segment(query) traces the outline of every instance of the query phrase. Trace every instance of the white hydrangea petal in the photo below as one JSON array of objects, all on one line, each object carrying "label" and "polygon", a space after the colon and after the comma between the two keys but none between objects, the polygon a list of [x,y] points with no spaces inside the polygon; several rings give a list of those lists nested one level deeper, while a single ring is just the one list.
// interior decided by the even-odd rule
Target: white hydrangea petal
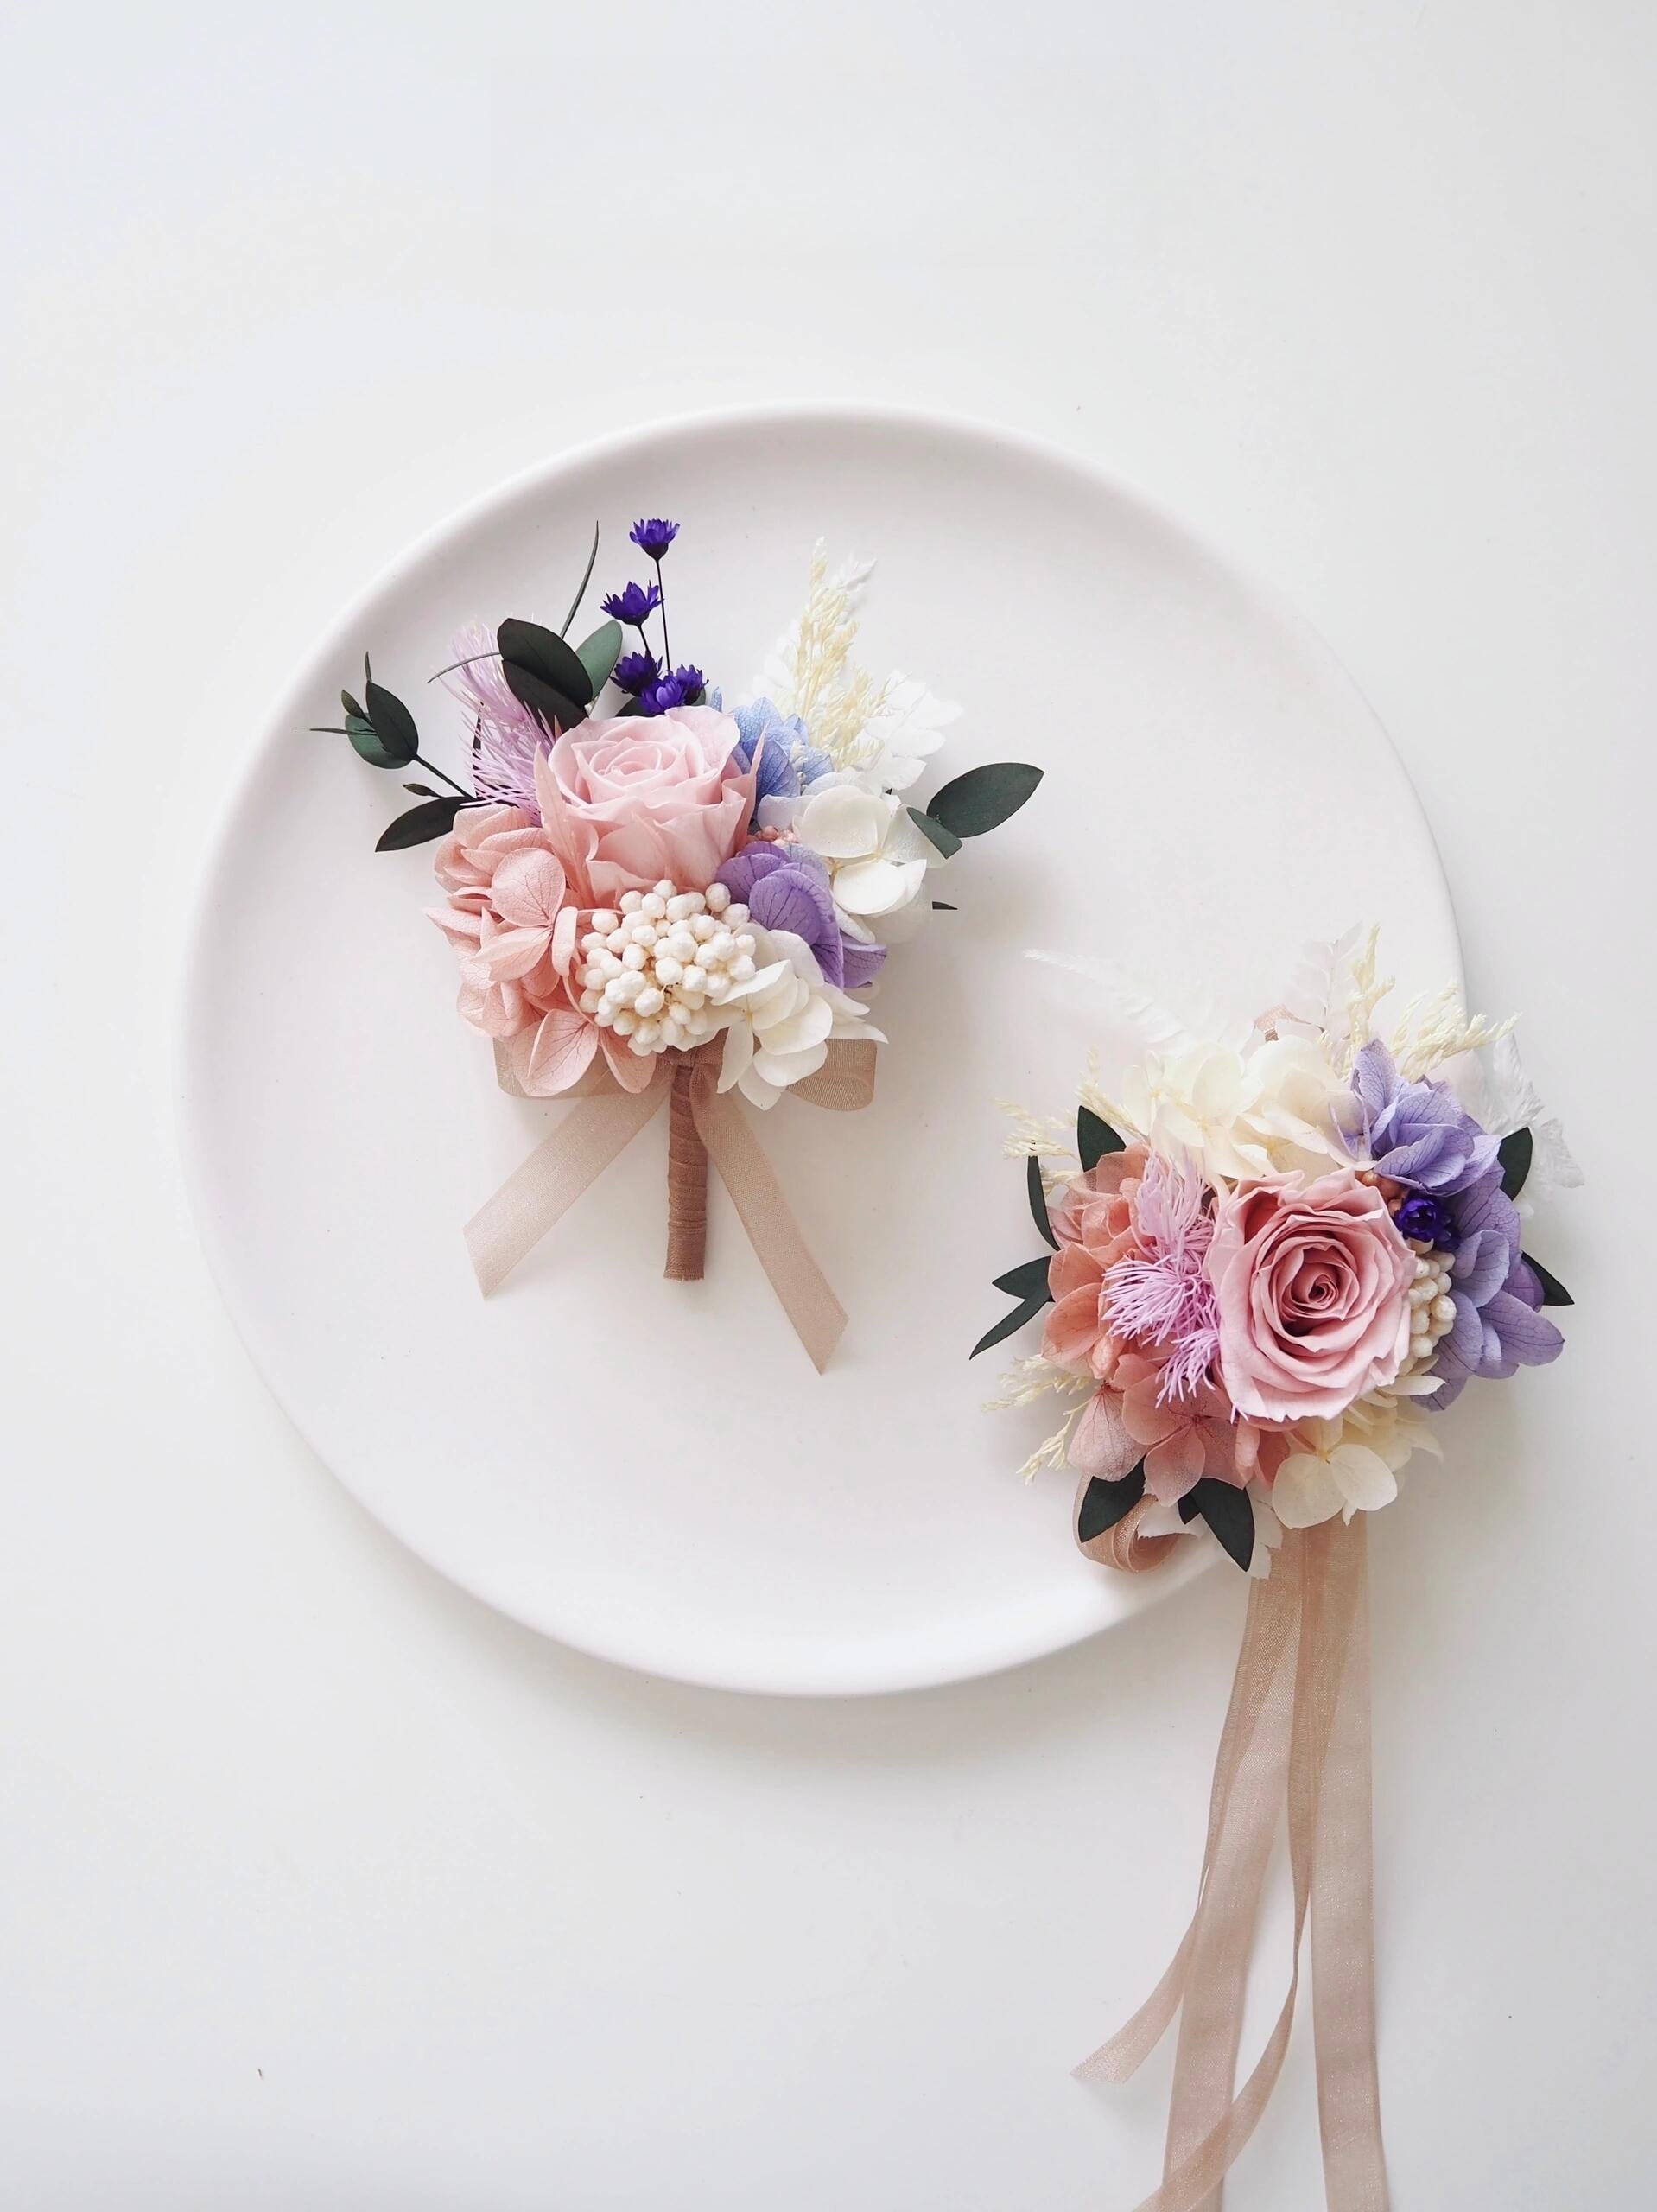
[{"label": "white hydrangea petal", "polygon": [[720,1092],[727,1091],[741,1081],[753,1057],[753,1030],[747,1020],[733,1020],[726,1031],[726,1042],[722,1056],[718,1086]]},{"label": "white hydrangea petal", "polygon": [[769,1110],[782,1095],[781,1090],[766,1082],[751,1065],[740,1077],[738,1085],[743,1096],[761,1110]]},{"label": "white hydrangea petal", "polygon": [[1377,1510],[1397,1498],[1398,1487],[1394,1473],[1379,1452],[1361,1443],[1343,1442],[1330,1456],[1329,1466],[1331,1480],[1340,1493],[1345,1517],[1349,1520],[1354,1510]]},{"label": "white hydrangea petal", "polygon": [[1272,1505],[1279,1522],[1285,1529],[1309,1528],[1330,1520],[1342,1509],[1343,1497],[1326,1461],[1313,1455],[1299,1453],[1288,1456],[1279,1468],[1272,1486]]},{"label": "white hydrangea petal", "polygon": [[753,1055],[752,1073],[780,1089],[787,1088],[817,1071],[827,1059],[827,1044],[822,1042],[806,1050],[773,1052],[762,1041]]},{"label": "white hydrangea petal", "polygon": [[835,903],[855,916],[875,917],[892,912],[908,904],[917,893],[926,874],[924,862],[875,858],[855,861],[836,870],[834,882]]},{"label": "white hydrangea petal", "polygon": [[818,994],[809,996],[804,1006],[784,1022],[768,1027],[765,1033],[766,1052],[782,1054],[810,1050],[828,1039],[834,1028],[835,1014],[825,995]]},{"label": "white hydrangea petal", "polygon": [[887,830],[880,857],[897,861],[917,861],[927,866],[941,866],[946,857],[912,819],[907,808],[900,808],[894,815]]},{"label": "white hydrangea petal", "polygon": [[879,853],[891,811],[884,801],[875,795],[848,787],[815,791],[809,799],[797,825],[801,840],[827,859],[854,861]]}]

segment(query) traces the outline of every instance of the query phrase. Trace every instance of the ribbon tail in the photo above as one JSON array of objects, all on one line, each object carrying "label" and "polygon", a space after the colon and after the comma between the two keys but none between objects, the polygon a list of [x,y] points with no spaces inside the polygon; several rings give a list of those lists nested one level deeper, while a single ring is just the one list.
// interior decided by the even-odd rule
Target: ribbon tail
[{"label": "ribbon tail", "polygon": [[[1182,2017],[1163,2182],[1137,2212],[1220,2212],[1224,2176],[1253,2133],[1274,2088],[1286,2051],[1298,1989],[1303,1930],[1312,1919],[1315,2028],[1328,2212],[1387,2212],[1374,2043],[1368,1643],[1363,1532],[1336,1522],[1306,1531],[1281,1548],[1270,1578],[1254,1591],[1216,1773],[1203,1878],[1196,1915],[1178,1954],[1152,2000],[1086,2068],[1114,2079],[1132,2069],[1180,2007]],[[1267,1858],[1286,1787],[1294,1915],[1290,1983],[1276,2023],[1246,2084],[1231,2098],[1244,1988]]]},{"label": "ribbon tail", "polygon": [[1320,2125],[1328,2203],[1340,2212],[1386,2212],[1389,2202],[1381,2130],[1375,2028],[1370,1666],[1364,1515],[1336,1535],[1330,1563],[1336,1609],[1346,1627],[1322,1780],[1311,1878],[1313,2008]]},{"label": "ribbon tail", "polygon": [[464,1236],[480,1289],[486,1296],[498,1287],[658,1110],[668,1094],[669,1084],[658,1079],[640,1093],[619,1092],[581,1099],[465,1226]]},{"label": "ribbon tail", "polygon": [[822,1372],[845,1329],[847,1315],[804,1243],[774,1171],[744,1116],[731,1097],[718,1091],[710,1076],[697,1081],[692,1094],[696,1127],[778,1297],[815,1367]]}]

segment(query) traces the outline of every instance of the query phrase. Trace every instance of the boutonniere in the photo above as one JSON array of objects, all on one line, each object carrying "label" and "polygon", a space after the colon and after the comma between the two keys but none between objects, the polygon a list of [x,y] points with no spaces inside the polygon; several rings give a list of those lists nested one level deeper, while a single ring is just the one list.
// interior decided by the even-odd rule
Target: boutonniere
[{"label": "boutonniere", "polygon": [[597,562],[598,536],[569,611],[559,628],[515,617],[465,632],[437,677],[460,709],[461,775],[433,764],[406,701],[378,681],[366,658],[361,698],[344,691],[341,734],[369,766],[401,774],[416,803],[389,824],[378,850],[434,842],[441,902],[429,912],[458,957],[461,1019],[493,1042],[501,1087],[519,1096],[580,1102],[467,1228],[481,1288],[493,1290],[662,1104],[670,1103],[668,1274],[684,1281],[703,1274],[708,1164],[712,1159],[808,1351],[821,1368],[846,1318],[809,1254],[737,1098],[764,1112],[788,1095],[841,1111],[869,1103],[882,1034],[870,1011],[889,950],[951,902],[937,895],[965,842],[999,827],[1032,795],[1041,771],[1022,763],[985,763],[914,798],[957,710],[902,673],[875,679],[852,658],[869,568],[851,563],[831,572],[819,546],[800,620],[741,701],[671,648],[663,567],[680,525],[651,518],[629,533],[650,574],[604,597],[598,626],[569,643]]}]

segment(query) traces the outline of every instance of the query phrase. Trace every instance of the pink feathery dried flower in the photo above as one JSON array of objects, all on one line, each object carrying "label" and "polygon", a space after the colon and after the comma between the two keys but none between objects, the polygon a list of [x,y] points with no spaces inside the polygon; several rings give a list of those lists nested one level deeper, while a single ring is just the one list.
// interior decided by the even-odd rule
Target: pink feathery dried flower
[{"label": "pink feathery dried flower", "polygon": [[477,725],[472,766],[474,785],[480,797],[521,809],[537,823],[541,817],[534,779],[535,755],[549,743],[549,734],[535,713],[518,699],[505,679],[492,632],[476,623],[467,626],[454,640],[454,660],[467,664],[450,670],[443,678],[447,687],[462,703]]},{"label": "pink feathery dried flower", "polygon": [[1157,1397],[1159,1403],[1195,1396],[1218,1354],[1218,1303],[1203,1262],[1214,1231],[1203,1182],[1165,1160],[1153,1156],[1147,1163],[1135,1199],[1135,1224],[1144,1255],[1124,1258],[1110,1268],[1105,1280],[1107,1318],[1118,1335],[1168,1347]]}]

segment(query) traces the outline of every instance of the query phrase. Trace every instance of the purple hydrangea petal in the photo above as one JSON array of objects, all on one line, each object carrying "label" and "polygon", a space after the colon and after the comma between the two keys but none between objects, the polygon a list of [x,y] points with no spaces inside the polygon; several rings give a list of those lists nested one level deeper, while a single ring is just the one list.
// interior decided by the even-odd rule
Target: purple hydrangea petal
[{"label": "purple hydrangea petal", "polygon": [[1450,1333],[1438,1346],[1438,1364],[1441,1367],[1451,1366],[1464,1373],[1471,1371],[1481,1357],[1482,1344],[1482,1325],[1478,1306],[1466,1295],[1453,1291],[1451,1294],[1456,1315]]},{"label": "purple hydrangea petal", "polygon": [[1476,1231],[1462,1242],[1452,1262],[1452,1274],[1456,1289],[1476,1306],[1482,1308],[1505,1283],[1512,1269],[1512,1257],[1506,1239],[1491,1227]]},{"label": "purple hydrangea petal", "polygon": [[1378,1117],[1385,1109],[1397,1085],[1396,1071],[1389,1052],[1378,1040],[1372,1040],[1357,1053],[1353,1067],[1353,1086],[1367,1116]]},{"label": "purple hydrangea petal", "polygon": [[1515,1265],[1503,1288],[1534,1310],[1540,1309],[1544,1302],[1542,1285],[1531,1263],[1522,1257]]},{"label": "purple hydrangea petal", "polygon": [[784,849],[770,842],[754,840],[722,864],[715,879],[728,887],[733,899],[750,905],[752,887],[763,876],[790,864]]},{"label": "purple hydrangea petal", "polygon": [[1564,1348],[1564,1338],[1557,1326],[1509,1291],[1498,1291],[1482,1311],[1487,1333],[1495,1337],[1504,1367],[1510,1373],[1514,1363],[1533,1366],[1550,1363]]},{"label": "purple hydrangea petal", "polygon": [[843,973],[838,922],[828,891],[816,878],[799,869],[784,868],[760,877],[748,902],[752,918],[765,929],[788,931],[801,938],[810,947],[827,981],[839,987]]},{"label": "purple hydrangea petal", "polygon": [[849,991],[861,990],[873,982],[886,957],[887,948],[882,944],[867,943],[847,937],[842,933],[843,988]]}]

